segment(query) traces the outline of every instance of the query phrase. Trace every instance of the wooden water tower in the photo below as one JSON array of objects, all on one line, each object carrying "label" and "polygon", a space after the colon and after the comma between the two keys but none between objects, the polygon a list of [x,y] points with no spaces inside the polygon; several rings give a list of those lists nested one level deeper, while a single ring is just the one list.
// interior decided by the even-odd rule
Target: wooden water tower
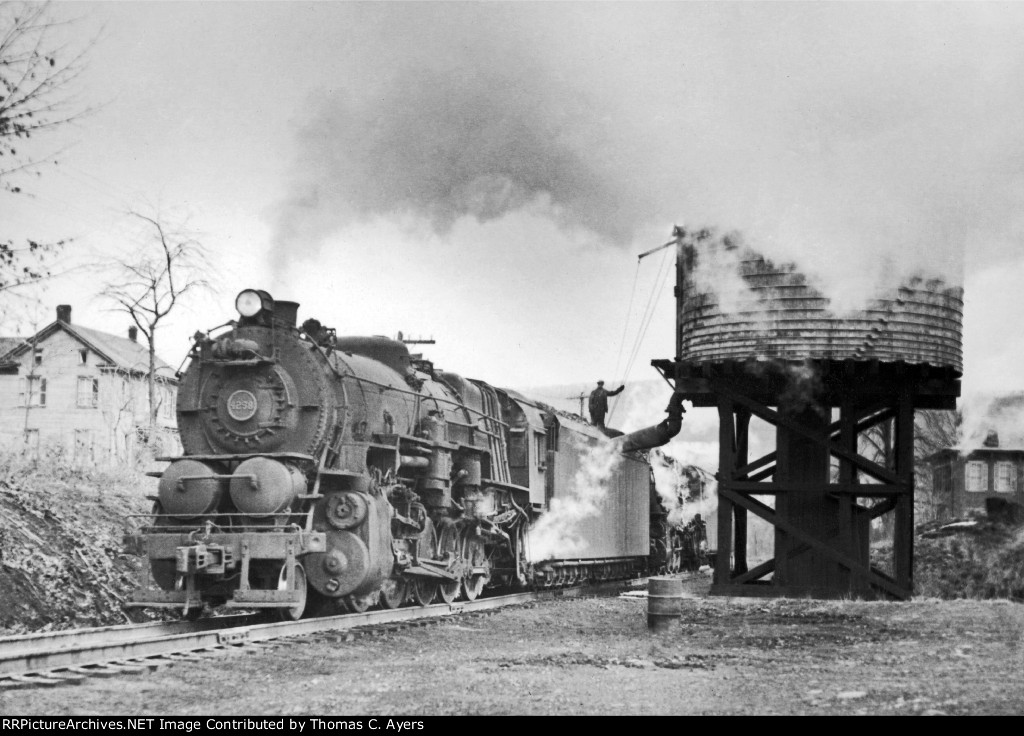
[{"label": "wooden water tower", "polygon": [[[908,599],[913,591],[914,479],[914,409],[953,409],[960,394],[962,291],[935,280],[913,279],[852,313],[834,314],[829,300],[790,265],[777,265],[739,245],[705,231],[690,234],[677,228],[676,358],[652,363],[696,407],[717,407],[719,417],[718,546],[712,594]],[[773,558],[747,569],[747,514],[755,514],[774,528]],[[869,558],[870,526],[876,518],[887,522],[893,534],[890,558],[880,563]],[[774,430],[775,449],[757,458],[749,457],[751,418],[766,421]],[[880,457],[865,454],[863,438],[873,427],[886,444]]]}]

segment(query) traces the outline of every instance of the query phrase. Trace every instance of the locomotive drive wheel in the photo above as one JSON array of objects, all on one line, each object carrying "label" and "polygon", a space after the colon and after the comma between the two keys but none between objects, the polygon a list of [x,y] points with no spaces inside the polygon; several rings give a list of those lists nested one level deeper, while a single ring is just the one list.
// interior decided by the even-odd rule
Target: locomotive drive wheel
[{"label": "locomotive drive wheel", "polygon": [[420,606],[426,606],[431,604],[434,600],[438,591],[438,584],[434,581],[423,578],[415,578],[410,585],[410,589],[413,600]]},{"label": "locomotive drive wheel", "polygon": [[409,584],[403,577],[391,577],[382,582],[379,597],[381,605],[387,609],[394,609],[399,607],[404,603],[408,596],[409,592]]},{"label": "locomotive drive wheel", "polygon": [[[294,566],[295,574],[295,591],[299,596],[299,601],[290,607],[277,609],[278,616],[284,621],[295,621],[300,619],[305,611],[307,598],[307,588],[306,577],[303,568],[299,563]],[[287,564],[281,568],[278,584],[279,591],[288,589]]]},{"label": "locomotive drive wheel", "polygon": [[438,595],[445,604],[450,604],[458,598],[462,583],[461,580],[449,581],[438,583]]},{"label": "locomotive drive wheel", "polygon": [[475,601],[482,593],[484,588],[485,582],[484,576],[480,575],[473,575],[463,580],[463,591],[465,598],[469,601]]},{"label": "locomotive drive wheel", "polygon": [[485,568],[487,572],[474,574],[470,571],[463,580],[463,591],[467,600],[472,601],[480,596],[490,578],[490,566],[487,558],[484,539],[479,536],[466,534],[462,539],[462,555],[463,559],[471,570]]},{"label": "locomotive drive wheel", "polygon": [[[439,525],[437,541],[437,551],[436,558],[446,562],[459,559],[461,548],[458,530],[454,523]],[[442,601],[449,604],[455,601],[459,594],[461,587],[462,580],[438,582],[438,594]]]},{"label": "locomotive drive wheel", "polygon": [[[414,602],[422,607],[432,604],[437,594],[437,583],[433,580],[420,577],[413,577],[408,583],[409,591]],[[436,538],[433,524],[427,517],[424,522],[424,527],[417,541],[417,558],[433,558],[435,554]]]}]

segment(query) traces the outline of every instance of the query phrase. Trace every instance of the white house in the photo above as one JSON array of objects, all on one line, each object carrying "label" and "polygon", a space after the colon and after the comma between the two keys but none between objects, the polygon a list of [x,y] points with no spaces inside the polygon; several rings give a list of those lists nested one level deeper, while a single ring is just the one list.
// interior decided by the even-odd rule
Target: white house
[{"label": "white house", "polygon": [[[30,337],[0,338],[0,441],[10,447],[19,442],[36,449],[42,444],[60,444],[79,461],[127,461],[134,458],[138,441],[149,435],[148,346],[137,341],[137,329],[133,327],[122,337],[72,324],[70,305],[57,306],[57,319]],[[156,361],[158,424],[153,442],[164,452],[178,452],[175,412],[177,381],[174,370],[157,357]]]}]

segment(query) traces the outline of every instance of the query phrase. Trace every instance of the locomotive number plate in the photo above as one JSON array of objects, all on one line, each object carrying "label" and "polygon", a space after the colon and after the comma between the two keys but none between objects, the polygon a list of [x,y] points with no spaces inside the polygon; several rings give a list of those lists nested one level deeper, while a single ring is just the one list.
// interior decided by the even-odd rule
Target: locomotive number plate
[{"label": "locomotive number plate", "polygon": [[257,400],[254,394],[246,390],[237,390],[228,397],[227,404],[227,410],[232,419],[239,421],[246,421],[252,418],[255,414],[257,410]]}]

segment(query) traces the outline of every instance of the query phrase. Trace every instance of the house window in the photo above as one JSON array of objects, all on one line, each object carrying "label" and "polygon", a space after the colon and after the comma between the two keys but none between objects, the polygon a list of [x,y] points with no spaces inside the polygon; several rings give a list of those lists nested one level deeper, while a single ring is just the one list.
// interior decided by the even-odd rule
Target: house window
[{"label": "house window", "polygon": [[77,406],[80,408],[97,408],[99,401],[99,379],[92,377],[79,377],[77,385]]},{"label": "house window", "polygon": [[165,387],[161,389],[160,395],[161,397],[160,414],[166,419],[173,419],[174,398],[173,389]]},{"label": "house window", "polygon": [[40,348],[34,348],[34,364],[37,366],[42,365],[43,361],[43,350]]},{"label": "house window", "polygon": [[89,351],[88,349],[80,349],[79,352],[79,359],[80,365],[87,365],[88,361],[88,357]]},{"label": "house window", "polygon": [[996,464],[995,485],[995,491],[1002,493],[1012,493],[1016,492],[1017,478],[1017,470],[1016,465],[1012,462],[1003,461]]},{"label": "house window", "polygon": [[36,407],[34,406],[45,407],[46,403],[46,379],[38,376],[27,376],[22,379],[21,386],[21,390],[19,396],[20,406]]},{"label": "house window", "polygon": [[969,492],[984,492],[988,490],[988,468],[987,463],[979,461],[971,461],[966,464],[966,490]]}]

